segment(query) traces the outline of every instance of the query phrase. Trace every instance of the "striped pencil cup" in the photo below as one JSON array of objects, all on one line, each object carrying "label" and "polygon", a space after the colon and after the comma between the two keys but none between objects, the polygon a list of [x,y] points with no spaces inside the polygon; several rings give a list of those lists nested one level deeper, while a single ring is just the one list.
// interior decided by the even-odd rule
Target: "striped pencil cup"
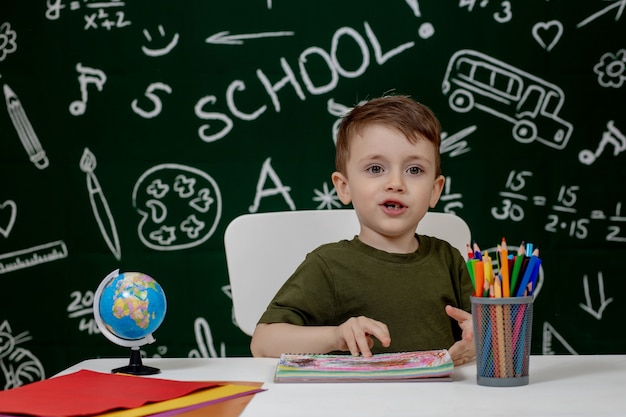
[{"label": "striped pencil cup", "polygon": [[477,381],[478,385],[506,387],[527,385],[529,381],[529,362],[531,342],[533,307],[533,296],[519,297],[491,298],[487,297],[471,297],[474,337],[476,349]]}]

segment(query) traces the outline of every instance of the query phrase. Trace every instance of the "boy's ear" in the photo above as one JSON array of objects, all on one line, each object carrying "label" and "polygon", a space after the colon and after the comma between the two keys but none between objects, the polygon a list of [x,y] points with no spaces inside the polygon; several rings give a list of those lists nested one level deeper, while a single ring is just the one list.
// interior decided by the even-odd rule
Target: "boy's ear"
[{"label": "boy's ear", "polygon": [[351,199],[348,182],[346,177],[340,172],[336,171],[331,176],[332,181],[335,188],[338,196],[340,200],[344,205],[348,205],[351,201]]},{"label": "boy's ear", "polygon": [[435,179],[435,180],[433,184],[433,188],[431,192],[430,203],[430,208],[434,208],[436,205],[439,199],[443,189],[445,181],[445,177],[441,175]]}]

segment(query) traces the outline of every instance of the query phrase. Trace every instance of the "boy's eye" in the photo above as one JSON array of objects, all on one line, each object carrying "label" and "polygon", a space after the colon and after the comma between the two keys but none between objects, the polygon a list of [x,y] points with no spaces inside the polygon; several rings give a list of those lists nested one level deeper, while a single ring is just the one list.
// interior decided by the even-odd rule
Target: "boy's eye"
[{"label": "boy's eye", "polygon": [[409,167],[407,171],[408,173],[416,175],[422,172],[422,170],[418,167]]},{"label": "boy's eye", "polygon": [[369,167],[368,167],[367,171],[371,172],[369,173],[377,174],[382,172],[383,170],[381,166],[377,165],[373,165]]}]

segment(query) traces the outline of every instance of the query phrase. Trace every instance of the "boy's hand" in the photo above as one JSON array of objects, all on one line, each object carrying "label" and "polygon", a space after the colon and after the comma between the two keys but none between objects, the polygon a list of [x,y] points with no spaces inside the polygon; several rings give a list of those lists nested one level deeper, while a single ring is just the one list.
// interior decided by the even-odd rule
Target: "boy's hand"
[{"label": "boy's hand", "polygon": [[361,354],[365,357],[370,357],[372,354],[370,349],[374,343],[372,336],[377,338],[384,347],[389,347],[391,340],[387,326],[383,323],[364,316],[353,317],[337,327],[338,335],[339,350],[349,350],[353,356],[357,356]]},{"label": "boy's hand", "polygon": [[472,315],[465,311],[448,305],[446,308],[446,312],[449,316],[457,321],[462,330],[462,339],[453,344],[448,350],[455,366],[461,365],[467,363],[475,358],[475,349],[473,329]]}]

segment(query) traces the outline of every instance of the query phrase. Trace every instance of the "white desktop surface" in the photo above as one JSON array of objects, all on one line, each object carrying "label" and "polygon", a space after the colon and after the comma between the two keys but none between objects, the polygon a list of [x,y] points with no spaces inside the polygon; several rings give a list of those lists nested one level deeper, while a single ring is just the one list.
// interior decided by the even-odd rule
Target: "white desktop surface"
[{"label": "white desktop surface", "polygon": [[[476,385],[476,363],[455,367],[452,382],[346,383],[272,383],[277,359],[241,358],[170,358],[144,359],[143,364],[160,368],[162,372],[154,377],[178,380],[254,381],[263,382],[267,391],[256,394],[240,417],[283,417],[446,416],[491,416],[504,417],[527,416],[547,417],[554,416],[583,416],[587,417],[626,416],[626,355],[560,355],[556,356],[530,356],[529,385],[517,387],[488,387]],[[60,375],[84,369],[109,373],[112,368],[128,365],[128,358],[86,360],[63,371]]]}]

